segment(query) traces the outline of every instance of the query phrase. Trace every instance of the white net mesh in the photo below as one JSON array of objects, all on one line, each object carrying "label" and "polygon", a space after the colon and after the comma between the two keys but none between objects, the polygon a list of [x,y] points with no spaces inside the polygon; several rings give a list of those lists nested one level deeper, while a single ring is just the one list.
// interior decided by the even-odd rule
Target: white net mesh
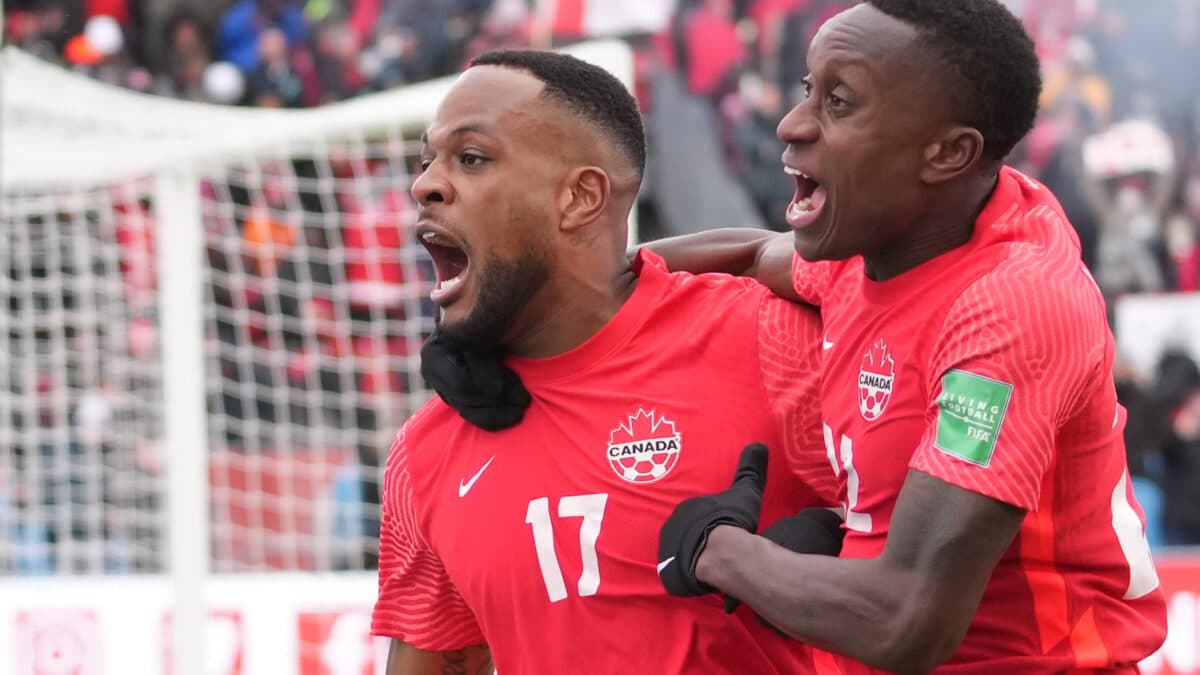
[{"label": "white net mesh", "polygon": [[346,569],[370,565],[375,544],[380,458],[397,426],[427,398],[418,374],[419,347],[434,325],[427,299],[431,274],[427,258],[411,233],[414,211],[406,193],[419,146],[397,129],[355,142],[320,143],[290,158],[246,161],[204,181],[202,204],[207,246],[206,286],[207,364],[216,569]]},{"label": "white net mesh", "polygon": [[[204,390],[207,410],[212,572],[370,569],[375,563],[381,461],[396,427],[427,398],[418,371],[419,347],[434,325],[428,302],[431,266],[411,233],[414,210],[408,196],[420,135],[449,82],[422,84],[308,112],[228,109],[138,96],[86,81],[9,49],[3,54],[3,123],[0,127],[0,228],[0,298],[8,307],[0,369],[0,572],[64,574],[162,570],[166,565],[163,466],[172,460],[163,449],[163,365],[159,357],[157,238],[170,235],[174,223],[160,222],[154,174],[183,169],[196,178],[205,248],[203,270]],[[576,53],[630,79],[629,51],[618,43],[583,46]]]},{"label": "white net mesh", "polygon": [[161,498],[160,461],[154,441],[159,435],[160,406],[154,290],[147,183],[125,182],[107,188],[36,193],[5,193],[0,204],[0,298],[8,312],[0,350],[0,531],[6,539],[0,549],[0,568],[10,574],[154,571],[161,566],[159,503]]}]

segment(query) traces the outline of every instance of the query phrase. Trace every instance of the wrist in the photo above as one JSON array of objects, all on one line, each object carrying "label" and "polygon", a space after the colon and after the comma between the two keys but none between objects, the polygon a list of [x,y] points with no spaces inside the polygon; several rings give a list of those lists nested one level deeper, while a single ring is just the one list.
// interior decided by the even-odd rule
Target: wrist
[{"label": "wrist", "polygon": [[746,537],[754,536],[739,527],[731,525],[719,525],[710,532],[696,565],[695,572],[696,579],[701,582],[720,589],[730,568],[728,562],[737,558],[734,552],[740,546],[739,542]]}]

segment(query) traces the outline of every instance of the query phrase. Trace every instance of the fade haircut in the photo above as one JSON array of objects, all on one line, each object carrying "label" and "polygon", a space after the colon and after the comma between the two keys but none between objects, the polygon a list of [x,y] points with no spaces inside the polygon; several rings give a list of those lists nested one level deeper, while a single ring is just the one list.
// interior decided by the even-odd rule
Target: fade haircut
[{"label": "fade haircut", "polygon": [[483,66],[497,66],[525,70],[544,83],[542,96],[559,104],[596,126],[617,145],[640,176],[644,174],[646,159],[646,140],[641,114],[635,98],[617,78],[603,69],[569,55],[548,51],[524,50],[498,50],[487,52],[471,60],[468,67]]},{"label": "fade haircut", "polygon": [[1021,22],[999,0],[866,0],[870,4],[883,12],[914,27],[918,32],[922,46],[944,63],[952,79],[945,93],[950,96],[961,122],[977,129],[984,138],[983,158],[1001,162],[1032,128],[1037,113],[1042,84],[1039,62],[1033,42]]}]

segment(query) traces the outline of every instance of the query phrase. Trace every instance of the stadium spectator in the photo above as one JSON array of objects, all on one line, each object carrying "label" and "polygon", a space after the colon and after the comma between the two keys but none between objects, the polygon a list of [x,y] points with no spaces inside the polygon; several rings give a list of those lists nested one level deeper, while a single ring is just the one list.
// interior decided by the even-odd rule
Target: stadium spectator
[{"label": "stadium spectator", "polygon": [[212,47],[210,37],[200,20],[189,14],[183,13],[172,18],[165,29],[166,57],[164,66],[165,72],[160,76],[159,93],[167,94],[171,93],[190,100],[201,100],[203,96],[203,79],[205,71],[211,62]]},{"label": "stadium spectator", "polygon": [[1153,384],[1130,363],[1118,356],[1114,365],[1113,374],[1117,400],[1127,410],[1127,420],[1123,435],[1131,481],[1135,496],[1142,508],[1145,516],[1147,542],[1156,549],[1167,543],[1164,526],[1164,514],[1165,500],[1162,487],[1162,461],[1161,450],[1165,425],[1154,393]]},{"label": "stadium spectator", "polygon": [[292,0],[239,0],[221,16],[219,38],[223,59],[233,63],[247,73],[252,73],[257,69],[262,58],[262,32],[273,29],[281,32],[285,42],[285,50],[299,46],[308,35],[309,27],[299,3]]},{"label": "stadium spectator", "polygon": [[686,74],[689,91],[693,94],[716,102],[735,88],[740,68],[745,65],[747,56],[737,29],[732,0],[701,0],[697,8],[679,17],[682,31],[681,51],[678,57]]},{"label": "stadium spectator", "polygon": [[1046,62],[1055,62],[1071,49],[1070,41],[1076,30],[1081,16],[1080,3],[1075,0],[1026,0],[1018,15],[1022,17],[1034,41],[1040,58]]},{"label": "stadium spectator", "polygon": [[288,224],[276,219],[270,207],[261,202],[252,206],[243,228],[243,235],[247,251],[254,263],[253,270],[259,277],[268,278],[274,275],[279,262],[295,242],[296,237],[294,229]]},{"label": "stadium spectator", "polygon": [[286,36],[281,30],[269,28],[260,32],[258,44],[258,61],[249,78],[249,85],[252,97],[258,107],[270,108],[285,107],[291,108],[304,106],[317,98],[310,59],[302,52],[293,52],[289,49]]},{"label": "stadium spectator", "polygon": [[1168,286],[1160,256],[1162,224],[1159,212],[1151,202],[1150,187],[1142,178],[1128,177],[1117,182],[1113,199],[1098,199],[1093,209],[1101,215],[1101,232],[1099,240],[1095,274],[1097,282],[1106,295],[1114,298],[1127,293],[1162,291]]},{"label": "stadium spectator", "polygon": [[782,231],[788,229],[784,217],[794,192],[794,182],[778,168],[779,142],[775,135],[775,128],[784,111],[782,95],[775,83],[747,73],[741,80],[739,96],[728,99],[725,109],[732,125],[732,144],[731,163],[737,176],[763,218],[773,230]]},{"label": "stadium spectator", "polygon": [[1065,57],[1059,66],[1052,66],[1044,84],[1041,99],[1041,108],[1052,108],[1065,103],[1077,103],[1086,107],[1094,124],[1105,126],[1111,120],[1112,97],[1109,85],[1096,67],[1094,50],[1088,42],[1081,38],[1074,38],[1068,43]]},{"label": "stadium spectator", "polygon": [[1163,354],[1158,365],[1158,384],[1156,388],[1164,431],[1161,451],[1164,462],[1164,522],[1167,543],[1177,545],[1200,545],[1200,468],[1200,369],[1192,358],[1183,351],[1171,349]]},{"label": "stadium spectator", "polygon": [[1175,279],[1174,290],[1185,292],[1200,291],[1200,170],[1195,170],[1185,183],[1180,205],[1168,220],[1165,234],[1167,250],[1173,267],[1171,276]]},{"label": "stadium spectator", "polygon": [[359,38],[351,24],[323,23],[315,29],[314,60],[318,92],[316,97],[319,103],[330,103],[348,98],[365,89],[366,81],[358,66]]}]

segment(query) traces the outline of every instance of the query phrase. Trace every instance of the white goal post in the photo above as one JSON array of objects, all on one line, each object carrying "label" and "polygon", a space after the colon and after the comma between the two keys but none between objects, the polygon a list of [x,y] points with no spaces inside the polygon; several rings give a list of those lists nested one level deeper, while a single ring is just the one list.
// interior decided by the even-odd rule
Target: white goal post
[{"label": "white goal post", "polygon": [[[0,589],[24,575],[162,574],[170,580],[173,601],[171,673],[189,675],[203,673],[206,581],[212,574],[371,570],[382,459],[397,425],[428,398],[417,364],[420,343],[432,329],[429,261],[408,230],[413,211],[407,195],[421,133],[452,79],[417,84],[311,110],[268,110],[225,107],[153,97],[113,88],[8,47],[0,54],[0,295],[8,316],[0,335],[0,575]],[[564,49],[633,83],[633,52],[621,41],[597,41]],[[118,648],[109,646],[104,672],[124,672]]]}]

